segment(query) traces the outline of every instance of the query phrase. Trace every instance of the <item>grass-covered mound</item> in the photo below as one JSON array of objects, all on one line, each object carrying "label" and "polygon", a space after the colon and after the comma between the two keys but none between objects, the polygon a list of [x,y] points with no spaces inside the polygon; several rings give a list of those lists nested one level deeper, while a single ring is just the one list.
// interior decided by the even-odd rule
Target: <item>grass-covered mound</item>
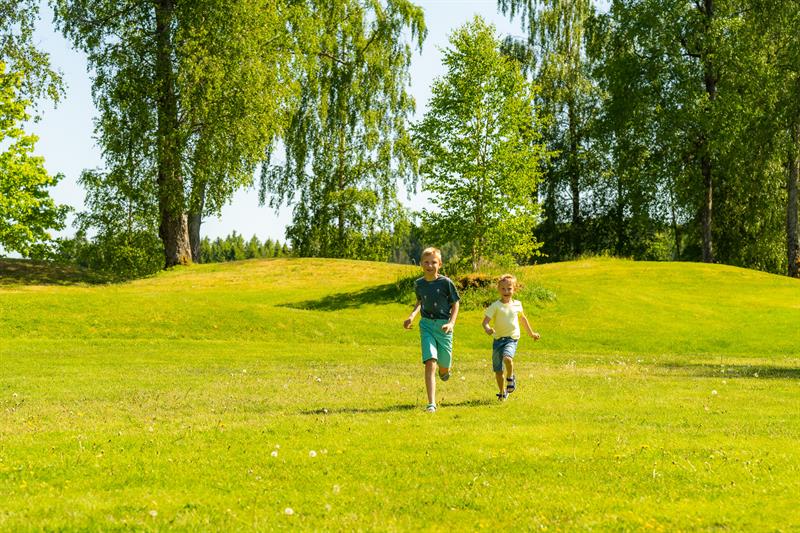
[{"label": "grass-covered mound", "polygon": [[433,416],[423,413],[424,393],[417,334],[401,329],[410,305],[398,298],[398,282],[418,274],[413,267],[348,261],[284,259],[195,266],[124,284],[34,284],[4,279],[0,292],[0,530],[174,529],[179,530],[466,530],[501,527],[536,529],[790,530],[800,527],[795,495],[800,492],[800,430],[799,283],[795,280],[722,266],[593,260],[522,269],[520,280],[557,296],[523,303],[542,340],[522,339],[517,361],[519,389],[505,404],[496,404],[489,360],[490,339],[480,330],[481,309],[462,311],[456,328],[455,377],[438,388],[443,407]]}]

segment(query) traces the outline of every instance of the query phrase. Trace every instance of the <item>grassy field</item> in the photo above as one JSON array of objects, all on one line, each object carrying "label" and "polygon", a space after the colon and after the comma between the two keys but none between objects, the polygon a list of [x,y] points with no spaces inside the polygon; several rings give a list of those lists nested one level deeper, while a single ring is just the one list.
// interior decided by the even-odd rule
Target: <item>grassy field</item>
[{"label": "grassy field", "polygon": [[521,340],[517,361],[518,389],[506,403],[496,403],[488,337],[481,331],[481,310],[463,311],[457,324],[454,378],[438,387],[441,409],[427,414],[417,332],[401,329],[410,307],[398,301],[396,283],[417,271],[409,266],[299,258],[195,266],[124,284],[89,284],[78,274],[17,262],[0,264],[0,530],[359,530],[400,531],[525,530],[798,531],[800,520],[800,281],[718,265],[589,260],[523,269],[521,280],[553,292],[555,300],[524,303],[541,341]]}]

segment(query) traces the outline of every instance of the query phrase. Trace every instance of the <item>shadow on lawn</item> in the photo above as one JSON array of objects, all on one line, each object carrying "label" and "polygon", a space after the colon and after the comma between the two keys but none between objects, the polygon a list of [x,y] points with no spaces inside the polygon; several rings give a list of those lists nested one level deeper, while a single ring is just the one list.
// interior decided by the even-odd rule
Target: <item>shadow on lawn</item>
[{"label": "shadow on lawn", "polygon": [[[399,404],[370,408],[359,408],[345,407],[329,409],[325,408],[317,409],[313,410],[301,411],[301,414],[308,415],[348,414],[371,414],[392,412],[416,410],[421,410],[424,408],[419,404]],[[475,407],[493,404],[498,402],[488,399],[482,399],[478,400],[467,400],[455,403],[445,402],[440,403],[439,409],[447,409],[453,407]]]},{"label": "shadow on lawn", "polygon": [[46,262],[17,259],[5,259],[0,259],[0,286],[21,285],[54,285],[99,284],[108,283],[112,281],[109,277],[77,267]]},{"label": "shadow on lawn", "polygon": [[675,363],[666,363],[660,366],[668,370],[672,373],[697,377],[717,377],[767,379],[800,379],[800,368],[768,366],[760,365],[731,365],[722,363],[723,364],[697,364]]},{"label": "shadow on lawn", "polygon": [[416,277],[401,278],[397,282],[368,287],[357,291],[329,295],[320,299],[289,303],[281,306],[296,309],[326,311],[335,311],[350,308],[359,308],[367,304],[383,304],[403,301],[404,297],[413,293],[413,283]]}]

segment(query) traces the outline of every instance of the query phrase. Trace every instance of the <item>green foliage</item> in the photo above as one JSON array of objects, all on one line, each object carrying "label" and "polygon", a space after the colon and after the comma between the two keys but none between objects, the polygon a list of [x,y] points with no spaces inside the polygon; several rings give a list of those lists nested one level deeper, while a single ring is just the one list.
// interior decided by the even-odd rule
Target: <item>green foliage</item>
[{"label": "green foliage", "polygon": [[67,37],[87,55],[93,78],[93,94],[99,113],[96,123],[99,143],[105,157],[108,178],[118,187],[144,185],[148,191],[155,190],[158,207],[154,223],[164,244],[167,265],[188,261],[188,236],[186,213],[217,213],[236,189],[251,183],[255,169],[283,127],[286,104],[297,89],[291,74],[294,58],[291,23],[298,14],[293,2],[262,3],[253,0],[174,2],[130,2],[121,7],[117,1],[55,0],[56,21]]},{"label": "green foliage", "polygon": [[[587,52],[595,9],[593,0],[497,0],[498,8],[512,19],[519,17],[526,36],[524,42],[511,38],[506,38],[506,50],[523,63],[523,69],[530,72],[538,88],[537,101],[545,115],[551,118],[543,129],[543,142],[555,153],[544,169],[539,194],[544,211],[544,221],[537,229],[537,238],[543,242],[542,252],[551,256],[568,257],[578,255],[592,242],[586,233],[585,220],[596,216],[595,198],[596,184],[600,177],[603,152],[595,148],[592,130],[602,103],[602,97],[592,72],[593,59]],[[568,228],[565,240],[559,241],[557,228],[566,224]]]},{"label": "green foliage", "polygon": [[541,175],[540,168],[547,156],[539,131],[540,120],[534,105],[535,88],[523,78],[515,61],[503,55],[493,28],[478,17],[452,34],[450,47],[444,51],[445,75],[434,82],[429,108],[424,118],[415,128],[415,142],[423,158],[421,172],[424,178],[423,189],[431,193],[433,206],[420,214],[439,243],[454,241],[459,243],[476,270],[485,259],[505,254],[524,262],[534,256],[539,245],[533,235],[539,212],[535,191]]},{"label": "green foliage", "polygon": [[373,1],[348,0],[337,2],[309,2],[310,19],[296,29],[301,55],[298,59],[300,97],[291,110],[290,123],[282,139],[285,149],[285,164],[278,166],[263,166],[260,197],[275,207],[285,204],[294,206],[293,222],[286,231],[293,250],[299,255],[387,260],[395,246],[393,236],[407,226],[407,216],[397,197],[398,185],[413,187],[417,164],[405,123],[414,109],[414,102],[407,90],[412,49],[407,39],[420,48],[425,32],[422,9],[406,0]]},{"label": "green foliage", "polygon": [[0,63],[4,63],[9,72],[19,75],[19,88],[21,99],[31,101],[35,105],[40,98],[48,98],[56,103],[62,96],[64,89],[60,74],[51,68],[48,54],[37,48],[34,43],[35,26],[39,18],[40,1],[36,0],[8,0],[0,4]]},{"label": "green foliage", "polygon": [[263,243],[254,235],[249,241],[245,242],[244,238],[234,231],[231,235],[211,241],[208,237],[203,238],[200,244],[200,258],[202,263],[207,263],[231,261],[259,258],[275,258],[291,256],[291,251],[286,244],[282,244],[278,241],[273,241],[268,238]]},{"label": "green foliage", "polygon": [[57,240],[57,245],[52,252],[44,257],[55,262],[84,268],[108,281],[121,281],[151,275],[163,268],[163,248],[161,242],[153,233],[136,230],[123,233],[98,234],[90,239],[81,231],[73,238]]},{"label": "green foliage", "polygon": [[19,93],[23,78],[23,73],[6,72],[4,63],[0,61],[0,227],[0,246],[8,252],[17,252],[28,255],[40,248],[51,238],[48,229],[63,229],[68,206],[57,206],[49,195],[48,189],[58,183],[62,176],[50,176],[44,167],[43,158],[32,155],[38,137],[25,134],[20,124],[30,118],[26,111],[30,102],[22,98]]}]

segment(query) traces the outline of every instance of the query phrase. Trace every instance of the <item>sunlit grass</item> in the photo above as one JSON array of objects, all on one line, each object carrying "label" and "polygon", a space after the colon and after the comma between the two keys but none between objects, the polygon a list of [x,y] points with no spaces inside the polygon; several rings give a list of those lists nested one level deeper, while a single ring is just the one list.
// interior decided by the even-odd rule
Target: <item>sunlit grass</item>
[{"label": "sunlit grass", "polygon": [[277,530],[420,530],[522,529],[791,530],[800,527],[795,495],[800,493],[800,419],[800,337],[797,281],[727,267],[597,260],[526,269],[524,279],[554,292],[555,299],[525,306],[542,341],[522,340],[517,361],[519,389],[505,404],[496,404],[489,355],[490,340],[480,329],[481,311],[463,312],[457,326],[454,377],[438,387],[443,406],[434,416],[426,414],[417,334],[400,327],[409,309],[386,287],[416,272],[412,267],[330,260],[273,260],[193,267],[122,285],[6,285],[0,292],[0,530]]}]

